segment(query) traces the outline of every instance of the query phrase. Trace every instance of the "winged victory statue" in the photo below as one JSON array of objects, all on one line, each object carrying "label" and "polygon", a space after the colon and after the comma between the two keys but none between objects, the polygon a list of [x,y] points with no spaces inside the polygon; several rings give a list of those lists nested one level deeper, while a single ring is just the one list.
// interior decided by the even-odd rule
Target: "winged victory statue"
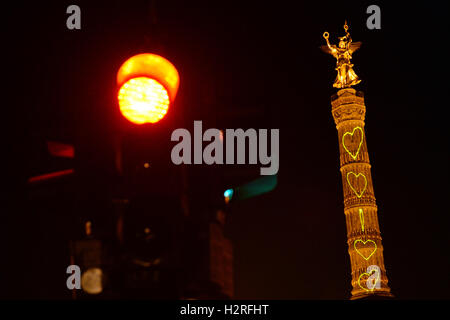
[{"label": "winged victory statue", "polygon": [[350,35],[348,31],[348,27],[347,22],[345,22],[344,29],[346,33],[344,37],[339,37],[339,41],[338,45],[330,44],[329,39],[329,32],[324,32],[323,36],[328,44],[326,46],[324,45],[320,47],[323,51],[332,55],[336,58],[337,62],[336,65],[337,75],[333,85],[333,87],[340,88],[347,88],[355,85],[361,82],[361,81],[354,71],[353,68],[353,64],[351,63],[352,55],[356,50],[360,48],[362,42],[353,42]]}]

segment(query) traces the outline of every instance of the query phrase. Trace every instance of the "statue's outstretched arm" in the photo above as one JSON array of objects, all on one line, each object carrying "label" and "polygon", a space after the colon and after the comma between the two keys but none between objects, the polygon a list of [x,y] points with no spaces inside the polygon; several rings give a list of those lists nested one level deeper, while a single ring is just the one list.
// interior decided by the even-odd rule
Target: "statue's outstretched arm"
[{"label": "statue's outstretched arm", "polygon": [[329,33],[324,31],[323,36],[325,38],[327,45],[324,45],[320,46],[320,49],[325,52],[325,53],[330,54],[336,58],[337,58],[338,52],[337,47],[334,45],[330,44],[329,39]]},{"label": "statue's outstretched arm", "polygon": [[327,45],[331,50],[332,48],[332,47],[328,39],[326,39]]},{"label": "statue's outstretched arm", "polygon": [[336,47],[335,46],[330,44],[329,40],[329,36],[328,32],[325,32],[324,35],[323,35],[326,41],[327,45],[333,55],[336,51]]}]

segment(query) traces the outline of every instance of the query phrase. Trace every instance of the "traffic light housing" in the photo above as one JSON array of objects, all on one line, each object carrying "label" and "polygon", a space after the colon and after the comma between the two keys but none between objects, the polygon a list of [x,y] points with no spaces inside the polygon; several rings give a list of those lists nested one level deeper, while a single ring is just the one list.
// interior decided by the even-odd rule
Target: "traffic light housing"
[{"label": "traffic light housing", "polygon": [[178,90],[179,82],[179,75],[177,69],[166,59],[158,55],[149,53],[142,53],[134,56],[125,61],[120,68],[117,74],[118,96],[118,101],[121,113],[128,120],[136,124],[155,123],[161,120],[166,114],[170,106],[175,99]]}]

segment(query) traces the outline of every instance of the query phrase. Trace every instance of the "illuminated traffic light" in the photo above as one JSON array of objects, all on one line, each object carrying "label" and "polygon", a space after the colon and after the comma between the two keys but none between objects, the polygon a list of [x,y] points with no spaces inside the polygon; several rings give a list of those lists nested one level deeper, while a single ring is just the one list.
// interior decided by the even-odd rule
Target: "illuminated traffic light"
[{"label": "illuminated traffic light", "polygon": [[179,83],[179,76],[177,70],[169,61],[162,57],[154,54],[145,53],[133,56],[126,61],[120,68],[117,74],[117,83],[119,88],[118,95],[118,101],[121,113],[128,120],[136,124],[155,123],[161,120],[167,113],[177,94]]},{"label": "illuminated traffic light", "polygon": [[169,98],[166,90],[160,83],[152,79],[145,77],[129,79],[120,89],[118,97],[120,109],[123,115],[129,120],[137,124],[150,123],[155,123],[162,119],[166,114],[169,107]]}]

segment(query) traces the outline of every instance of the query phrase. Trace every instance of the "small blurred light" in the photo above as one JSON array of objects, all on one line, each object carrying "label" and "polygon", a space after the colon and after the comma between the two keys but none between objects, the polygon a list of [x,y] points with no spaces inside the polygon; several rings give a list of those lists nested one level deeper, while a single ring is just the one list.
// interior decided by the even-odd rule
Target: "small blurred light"
[{"label": "small blurred light", "polygon": [[74,146],[73,145],[52,141],[47,141],[47,148],[49,152],[52,156],[68,158],[74,158],[75,154]]},{"label": "small blurred light", "polygon": [[234,191],[233,189],[227,189],[224,193],[225,202],[228,203],[229,203],[229,202],[232,198]]},{"label": "small blurred light", "polygon": [[150,232],[150,228],[146,227],[144,230],[145,235],[146,234],[149,234]]},{"label": "small blurred light", "polygon": [[150,167],[149,163],[147,162],[145,163],[144,164],[144,168],[146,168],[146,169]]},{"label": "small blurred light", "polygon": [[231,197],[233,194],[233,189],[227,189],[224,193],[224,197]]},{"label": "small blurred light", "polygon": [[86,236],[90,236],[92,233],[92,223],[91,221],[87,221],[85,224],[85,230]]},{"label": "small blurred light", "polygon": [[66,170],[58,171],[40,175],[31,177],[27,180],[29,184],[33,184],[50,180],[74,174],[74,169],[68,169]]},{"label": "small blurred light", "polygon": [[102,292],[103,290],[102,279],[103,281],[103,273],[101,269],[99,268],[90,268],[83,273],[81,277],[81,285],[84,291],[89,294],[98,294]]}]

